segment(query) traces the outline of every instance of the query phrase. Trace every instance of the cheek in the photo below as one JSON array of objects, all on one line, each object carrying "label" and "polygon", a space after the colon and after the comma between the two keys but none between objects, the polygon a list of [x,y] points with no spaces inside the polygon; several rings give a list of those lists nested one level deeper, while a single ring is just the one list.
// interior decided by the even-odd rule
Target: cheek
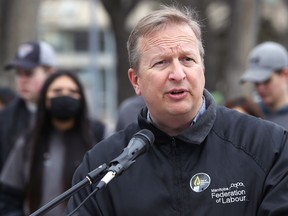
[{"label": "cheek", "polygon": [[189,82],[193,89],[194,88],[198,88],[200,90],[204,88],[205,86],[205,77],[203,73],[201,72],[200,72],[196,74],[196,77],[194,74],[190,76],[188,76],[188,78]]},{"label": "cheek", "polygon": [[141,90],[142,91],[153,91],[153,90],[161,88],[162,83],[165,78],[164,77],[159,75],[160,74],[152,73],[147,73],[147,75],[143,76],[142,77],[139,81],[139,87]]},{"label": "cheek", "polygon": [[203,75],[201,75],[201,87],[204,88],[205,86],[205,76]]},{"label": "cheek", "polygon": [[[278,85],[280,85],[280,88],[278,86],[278,88],[282,90],[279,91],[284,92],[282,91],[287,91],[287,84],[286,80],[282,79],[281,82],[280,81]],[[277,86],[276,84],[274,87],[276,90],[277,88]]]},{"label": "cheek", "polygon": [[269,84],[266,89],[266,92],[269,93],[269,92],[273,94],[277,93],[279,89],[280,90],[282,88],[281,85],[281,83],[277,82],[273,82],[269,83]]}]

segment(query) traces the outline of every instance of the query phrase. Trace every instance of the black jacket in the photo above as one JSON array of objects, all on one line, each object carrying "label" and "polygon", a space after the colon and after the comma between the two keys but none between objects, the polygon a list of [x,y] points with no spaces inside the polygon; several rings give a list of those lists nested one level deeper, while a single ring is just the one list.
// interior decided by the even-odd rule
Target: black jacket
[{"label": "black jacket", "polygon": [[[147,111],[145,107],[138,118],[138,124],[133,124],[124,130],[101,142],[86,154],[84,160],[75,173],[73,185],[86,177],[87,173],[104,163],[108,164],[113,159],[118,156],[134,134],[145,127],[155,134],[155,142],[148,152],[136,159],[135,163],[121,175],[114,179],[104,188],[91,197],[78,211],[79,215],[92,216],[145,216],[149,215],[158,216],[232,216],[281,216],[288,215],[288,156],[287,133],[280,127],[268,122],[216,105],[210,95],[205,91],[207,110],[196,123],[178,136],[171,137],[156,128],[146,120]],[[70,199],[68,205],[68,213],[75,209],[95,188],[95,184],[82,190]]]},{"label": "black jacket", "polygon": [[31,113],[27,108],[24,100],[20,98],[16,98],[3,109],[0,113],[0,172],[5,162],[18,137],[28,130],[31,124]]}]

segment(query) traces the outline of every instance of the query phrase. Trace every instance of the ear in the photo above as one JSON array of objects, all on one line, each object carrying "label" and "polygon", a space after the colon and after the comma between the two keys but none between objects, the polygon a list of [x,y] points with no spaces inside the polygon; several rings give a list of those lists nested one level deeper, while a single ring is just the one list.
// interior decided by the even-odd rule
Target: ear
[{"label": "ear", "polygon": [[45,71],[46,71],[47,75],[51,75],[52,73],[56,72],[56,69],[52,67],[44,67]]},{"label": "ear", "polygon": [[284,68],[283,69],[283,74],[285,74],[285,76],[288,76],[288,67]]},{"label": "ear", "polygon": [[137,72],[136,73],[135,69],[131,68],[129,68],[128,72],[128,76],[131,83],[133,87],[136,94],[136,95],[140,96],[141,95],[141,91],[139,85],[139,78]]}]

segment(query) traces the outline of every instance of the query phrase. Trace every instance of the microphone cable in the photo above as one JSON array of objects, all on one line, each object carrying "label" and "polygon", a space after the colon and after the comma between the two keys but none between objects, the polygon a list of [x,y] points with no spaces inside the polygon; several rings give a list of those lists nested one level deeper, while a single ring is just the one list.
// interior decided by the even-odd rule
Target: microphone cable
[{"label": "microphone cable", "polygon": [[147,129],[142,129],[142,130],[136,133],[129,142],[127,147],[125,147],[120,155],[109,163],[110,167],[108,171],[104,177],[99,182],[96,187],[78,206],[70,213],[66,216],[70,216],[72,215],[93,195],[99,190],[104,187],[115,177],[119,175],[120,175],[134,163],[136,158],[149,150],[150,145],[154,143],[155,138],[152,132]]},{"label": "microphone cable", "polygon": [[65,216],[72,216],[75,212],[76,214],[76,212],[89,198],[96,193],[99,189],[97,186],[94,190],[94,191],[91,192],[78,206],[71,212],[67,215]]}]

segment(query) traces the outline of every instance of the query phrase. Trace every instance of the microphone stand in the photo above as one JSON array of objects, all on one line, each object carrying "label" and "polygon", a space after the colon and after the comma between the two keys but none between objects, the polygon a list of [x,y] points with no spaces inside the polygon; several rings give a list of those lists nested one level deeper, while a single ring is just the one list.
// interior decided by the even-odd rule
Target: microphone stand
[{"label": "microphone stand", "polygon": [[85,179],[84,179],[57,197],[55,198],[45,205],[30,215],[31,216],[36,216],[41,215],[45,213],[59,204],[63,201],[68,198],[81,189],[89,185],[92,185],[97,177],[102,174],[107,170],[108,166],[104,163],[97,168],[90,172],[88,174]]}]

